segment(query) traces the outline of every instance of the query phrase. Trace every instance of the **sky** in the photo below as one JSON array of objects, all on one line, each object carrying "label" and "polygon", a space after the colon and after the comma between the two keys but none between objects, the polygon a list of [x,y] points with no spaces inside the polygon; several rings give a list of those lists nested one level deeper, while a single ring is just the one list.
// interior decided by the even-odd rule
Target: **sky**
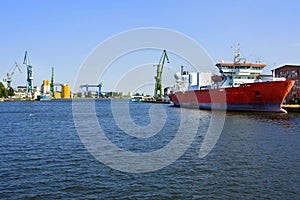
[{"label": "sky", "polygon": [[[13,0],[1,2],[0,13],[0,68],[1,82],[8,70],[17,62],[23,72],[15,71],[12,83],[13,87],[20,85],[26,85],[26,68],[23,64],[24,54],[27,50],[30,62],[33,67],[34,85],[40,86],[43,80],[51,78],[51,67],[55,68],[55,82],[70,84],[74,93],[79,89],[73,85],[82,65],[96,47],[108,39],[125,31],[149,27],[155,27],[177,31],[191,38],[204,48],[214,63],[224,60],[233,61],[233,50],[231,46],[235,43],[239,43],[242,55],[250,61],[260,60],[268,65],[263,73],[269,73],[272,68],[287,64],[300,64],[300,17],[298,13],[300,6],[300,1],[294,0],[247,0],[243,1],[237,0],[162,0],[147,0],[143,1],[133,0],[120,1],[116,0],[90,0],[80,1],[62,0],[40,1],[28,0],[24,1]],[[162,52],[158,51],[145,51],[145,55],[138,53],[133,58],[124,56],[124,63],[114,61],[114,66],[106,74],[99,78],[99,82],[103,82],[103,90],[110,91],[115,89],[115,84],[123,75],[117,72],[124,71],[123,66],[128,72],[128,66],[148,65],[152,69],[143,76],[155,76],[155,68],[151,65],[158,62]],[[169,59],[173,69],[166,72],[168,83],[172,81],[174,68],[178,68],[181,64],[178,58],[170,53]]]}]

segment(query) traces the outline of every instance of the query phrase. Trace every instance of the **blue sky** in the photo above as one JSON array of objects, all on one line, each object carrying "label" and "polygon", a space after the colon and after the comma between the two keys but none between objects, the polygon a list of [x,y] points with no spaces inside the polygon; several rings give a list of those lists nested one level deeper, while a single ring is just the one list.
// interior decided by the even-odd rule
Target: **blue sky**
[{"label": "blue sky", "polygon": [[[250,60],[254,61],[258,59],[268,64],[267,74],[271,68],[284,64],[300,64],[300,18],[299,13],[300,1],[294,0],[281,1],[261,0],[240,1],[236,0],[214,0],[210,1],[190,0],[185,1],[173,0],[156,0],[140,1],[136,0],[116,1],[70,1],[66,0],[58,1],[54,0],[50,1],[13,1],[2,1],[0,11],[0,23],[1,29],[0,40],[1,44],[0,53],[0,69],[1,79],[5,77],[5,74],[16,60],[22,69],[22,74],[16,71],[12,81],[13,86],[26,84],[26,70],[24,65],[22,64],[25,50],[28,51],[30,61],[33,66],[34,84],[40,85],[43,79],[50,79],[51,73],[51,67],[55,67],[55,81],[61,83],[67,83],[72,86],[80,66],[94,48],[108,38],[121,32],[132,29],[146,27],[160,27],[175,30],[187,35],[204,47],[215,63],[221,60],[232,61],[233,52],[230,46],[236,42],[240,43],[241,53]],[[160,53],[153,57],[153,62],[159,61]],[[110,83],[104,83],[104,89],[110,90]]]}]

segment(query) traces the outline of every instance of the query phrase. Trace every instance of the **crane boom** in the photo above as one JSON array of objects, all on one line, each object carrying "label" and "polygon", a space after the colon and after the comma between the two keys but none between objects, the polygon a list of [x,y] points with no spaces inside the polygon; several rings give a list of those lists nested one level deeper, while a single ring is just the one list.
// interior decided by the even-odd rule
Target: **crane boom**
[{"label": "crane boom", "polygon": [[7,73],[7,77],[2,80],[5,82],[7,82],[7,87],[8,89],[12,87],[11,84],[12,80],[12,76],[13,76],[16,69],[17,67],[20,73],[22,72],[17,62],[15,62],[15,63],[10,69]]},{"label": "crane boom", "polygon": [[154,97],[157,101],[157,99],[162,99],[163,95],[162,80],[162,74],[165,62],[166,59],[169,64],[169,59],[166,50],[163,50],[163,53],[160,59],[158,64],[157,65],[153,65],[157,67],[157,75],[155,77],[156,82],[155,83]]},{"label": "crane boom", "polygon": [[29,59],[27,55],[27,51],[25,51],[24,60],[23,59],[23,64],[28,65],[29,65]]}]

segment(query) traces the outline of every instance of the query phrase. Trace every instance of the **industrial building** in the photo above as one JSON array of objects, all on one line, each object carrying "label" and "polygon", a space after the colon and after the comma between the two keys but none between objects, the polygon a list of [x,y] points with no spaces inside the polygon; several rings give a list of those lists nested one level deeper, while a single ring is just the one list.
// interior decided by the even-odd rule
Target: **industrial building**
[{"label": "industrial building", "polygon": [[[16,90],[15,91],[15,96],[12,98],[19,99],[25,99],[26,97],[26,92],[27,86],[17,86]],[[36,86],[33,87],[33,91],[34,97],[32,98],[36,99],[39,94],[40,96],[40,88]]]},{"label": "industrial building", "polygon": [[273,74],[277,77],[283,77],[287,79],[288,80],[293,80],[295,81],[294,86],[289,93],[286,98],[285,103],[289,104],[293,104],[295,103],[299,104],[300,102],[300,84],[299,86],[300,78],[300,74],[299,76],[300,70],[300,65],[284,65],[282,66],[277,68],[273,70],[272,69]]}]

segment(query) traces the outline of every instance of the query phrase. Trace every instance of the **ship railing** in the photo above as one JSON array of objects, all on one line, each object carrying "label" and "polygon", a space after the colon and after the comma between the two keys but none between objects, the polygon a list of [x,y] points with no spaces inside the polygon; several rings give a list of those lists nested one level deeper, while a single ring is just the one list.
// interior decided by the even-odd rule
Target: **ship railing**
[{"label": "ship railing", "polygon": [[262,77],[262,81],[264,82],[273,81],[284,81],[287,79],[283,77]]},{"label": "ship railing", "polygon": [[249,72],[253,74],[253,73],[257,74],[261,74],[262,70],[253,70],[253,69]]}]

